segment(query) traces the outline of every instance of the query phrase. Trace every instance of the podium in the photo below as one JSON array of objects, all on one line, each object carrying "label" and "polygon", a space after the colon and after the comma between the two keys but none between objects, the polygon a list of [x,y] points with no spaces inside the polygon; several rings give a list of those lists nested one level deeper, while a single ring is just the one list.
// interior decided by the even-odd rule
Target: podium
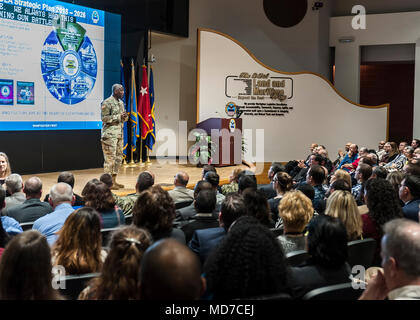
[{"label": "podium", "polygon": [[197,124],[196,128],[204,130],[208,136],[212,136],[212,130],[218,132],[218,136],[212,137],[212,142],[215,142],[216,152],[213,157],[212,165],[216,167],[238,165],[242,163],[242,118],[210,118]]}]

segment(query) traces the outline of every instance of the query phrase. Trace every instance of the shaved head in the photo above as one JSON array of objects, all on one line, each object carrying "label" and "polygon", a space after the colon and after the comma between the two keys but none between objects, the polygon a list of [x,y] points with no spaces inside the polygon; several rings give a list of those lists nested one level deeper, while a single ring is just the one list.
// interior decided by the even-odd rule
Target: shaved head
[{"label": "shaved head", "polygon": [[204,291],[201,275],[201,266],[197,257],[189,248],[175,240],[170,238],[157,242],[148,248],[142,259],[140,277],[140,287],[141,299],[169,299],[186,300],[199,299]]}]

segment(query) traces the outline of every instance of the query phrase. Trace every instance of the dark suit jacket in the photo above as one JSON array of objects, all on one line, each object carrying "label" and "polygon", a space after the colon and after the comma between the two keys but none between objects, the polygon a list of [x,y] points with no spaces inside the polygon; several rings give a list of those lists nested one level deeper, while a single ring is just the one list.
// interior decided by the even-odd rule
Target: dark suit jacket
[{"label": "dark suit jacket", "polygon": [[11,208],[5,211],[4,213],[18,221],[19,223],[32,222],[45,215],[52,212],[53,208],[47,202],[42,202],[38,199],[28,199],[20,205]]},{"label": "dark suit jacket", "polygon": [[267,200],[271,199],[272,198],[276,197],[277,193],[276,192],[273,188],[273,186],[270,182],[270,184],[259,185],[258,188],[259,190],[263,191]]},{"label": "dark suit jacket", "polygon": [[216,228],[219,226],[218,217],[217,215],[213,214],[210,216],[201,216],[200,214],[196,214],[193,218],[193,220],[185,225],[181,228],[185,235],[186,241],[186,243],[189,243],[193,235],[194,231],[202,229],[212,228]]},{"label": "dark suit jacket", "polygon": [[[193,219],[194,215],[198,214],[194,206],[194,201],[192,204],[186,207],[176,210],[176,217],[174,223],[175,226],[180,227],[184,226],[186,224],[191,220]],[[216,207],[213,213],[217,215],[220,211],[220,205],[216,205]]]},{"label": "dark suit jacket", "polygon": [[268,202],[272,216],[273,221],[276,223],[279,217],[279,213],[278,206],[280,202],[281,198],[271,198],[273,199],[269,199]]},{"label": "dark suit jacket", "polygon": [[191,241],[188,244],[189,248],[197,254],[202,264],[203,265],[209,255],[214,248],[219,244],[221,240],[225,237],[226,233],[225,229],[220,227],[212,228],[196,230],[193,234]]},{"label": "dark suit jacket", "polygon": [[417,222],[419,222],[419,209],[420,199],[416,199],[418,200],[413,200],[407,203],[402,209],[405,218],[413,220]]}]

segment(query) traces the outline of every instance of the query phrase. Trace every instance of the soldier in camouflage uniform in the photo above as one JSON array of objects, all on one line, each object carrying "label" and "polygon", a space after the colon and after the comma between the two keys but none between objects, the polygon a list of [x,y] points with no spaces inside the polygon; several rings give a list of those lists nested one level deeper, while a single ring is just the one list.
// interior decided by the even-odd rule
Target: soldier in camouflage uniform
[{"label": "soldier in camouflage uniform", "polygon": [[124,188],[124,186],[116,182],[116,177],[122,164],[123,152],[123,127],[128,118],[122,99],[124,95],[124,88],[119,84],[114,84],[112,87],[112,95],[101,103],[102,130],[101,135],[101,140],[104,157],[104,172],[111,174],[113,183],[112,189]]}]

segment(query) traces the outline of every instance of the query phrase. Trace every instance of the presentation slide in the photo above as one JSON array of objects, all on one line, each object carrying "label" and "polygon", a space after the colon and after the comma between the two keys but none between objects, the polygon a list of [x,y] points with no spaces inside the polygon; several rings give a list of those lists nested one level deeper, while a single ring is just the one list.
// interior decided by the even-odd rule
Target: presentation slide
[{"label": "presentation slide", "polygon": [[0,0],[0,131],[43,130],[68,130],[101,129],[100,105],[104,97],[105,12],[72,4],[55,1],[41,0]]}]

